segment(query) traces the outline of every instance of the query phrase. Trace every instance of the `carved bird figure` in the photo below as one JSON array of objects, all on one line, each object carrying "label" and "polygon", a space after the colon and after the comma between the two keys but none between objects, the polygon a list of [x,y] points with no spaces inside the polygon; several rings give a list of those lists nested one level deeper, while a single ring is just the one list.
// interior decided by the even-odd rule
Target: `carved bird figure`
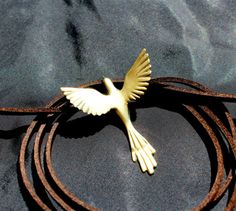
[{"label": "carved bird figure", "polygon": [[143,172],[148,171],[149,175],[154,173],[154,168],[158,165],[153,155],[156,151],[150,144],[134,127],[130,119],[128,107],[128,103],[137,99],[142,95],[143,95],[149,84],[151,77],[151,68],[149,56],[145,49],[143,49],[134,63],[130,69],[126,74],[123,86],[121,90],[117,89],[109,78],[104,78],[103,82],[107,90],[107,95],[103,94],[96,90],[91,88],[84,88],[62,87],[61,88],[62,91],[71,104],[84,112],[88,114],[96,115],[100,115],[105,114],[112,109],[114,109],[126,127],[131,150],[132,159],[134,162],[138,161]]}]

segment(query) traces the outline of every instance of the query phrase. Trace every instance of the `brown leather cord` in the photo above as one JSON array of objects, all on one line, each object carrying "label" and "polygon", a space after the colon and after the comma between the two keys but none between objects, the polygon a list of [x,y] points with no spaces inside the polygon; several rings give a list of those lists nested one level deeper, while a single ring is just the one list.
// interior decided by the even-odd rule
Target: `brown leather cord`
[{"label": "brown leather cord", "polygon": [[37,121],[33,121],[30,125],[26,132],[26,133],[22,141],[19,158],[19,164],[20,174],[22,181],[23,184],[25,188],[28,192],[32,198],[38,205],[40,207],[44,210],[49,210],[49,208],[41,199],[37,194],[31,182],[27,173],[25,160],[26,158],[27,147],[29,142],[30,136],[31,138],[32,133],[36,126],[37,125]]},{"label": "brown leather cord", "polygon": [[[173,93],[181,95],[182,99],[189,98],[189,96],[200,97],[203,99],[200,104],[195,100],[192,102],[179,102],[181,106],[185,108],[190,114],[194,116],[197,122],[202,126],[209,136],[213,144],[214,149],[216,153],[217,169],[213,183],[208,193],[201,202],[194,210],[201,210],[206,209],[218,202],[231,185],[235,182],[235,168],[236,152],[236,129],[232,118],[229,112],[222,103],[222,101],[236,101],[236,95],[216,92],[198,83],[186,79],[170,77],[151,79],[150,88],[155,94],[164,89],[167,95]],[[19,166],[21,178],[25,188],[39,207],[45,210],[53,209],[52,205],[44,200],[41,196],[37,194],[33,186],[33,182],[30,181],[26,168],[26,153],[29,142],[33,141],[34,145],[34,155],[33,160],[36,168],[36,172],[43,186],[50,196],[65,210],[74,210],[79,208],[83,208],[89,210],[97,210],[87,204],[72,193],[59,179],[53,167],[52,156],[52,150],[54,138],[58,127],[63,120],[63,115],[71,111],[71,106],[63,96],[61,94],[44,108],[0,108],[0,113],[11,112],[16,115],[20,113],[27,114],[31,113],[40,114],[32,122],[28,128],[22,142],[19,157]],[[226,161],[229,165],[227,172],[224,162],[223,152],[221,146],[222,140],[218,138],[209,122],[209,118],[212,121],[224,137],[231,152],[230,156],[233,158],[233,161]],[[236,205],[236,187],[230,194],[225,210],[233,210]],[[41,157],[42,145],[43,140],[45,140],[46,147],[44,150],[46,158],[45,169],[42,166],[42,161]],[[86,87],[100,85],[102,81],[97,81],[81,86]],[[216,108],[222,108],[222,110],[216,112],[212,106],[207,102],[212,99]],[[181,84],[187,86],[187,88],[177,86],[174,84]],[[49,133],[46,139],[44,137],[47,131],[49,127]],[[122,80],[116,80],[117,85],[121,84]],[[32,138],[36,131],[36,136],[34,141]]]},{"label": "brown leather cord", "polygon": [[96,208],[92,207],[84,202],[73,194],[69,189],[64,186],[58,177],[53,167],[51,155],[52,149],[53,140],[58,126],[59,126],[59,122],[55,122],[52,127],[49,134],[46,146],[46,161],[47,165],[46,165],[50,175],[53,181],[64,195],[72,201],[76,208],[81,206],[87,209],[88,210],[97,210]]},{"label": "brown leather cord", "polygon": [[43,132],[46,126],[45,122],[44,124],[41,124],[37,133],[36,136],[34,143],[34,160],[37,173],[38,176],[43,185],[48,192],[60,206],[66,210],[73,210],[68,204],[64,202],[64,200],[60,198],[60,197],[54,190],[49,183],[45,176],[43,169],[41,165],[41,145]]},{"label": "brown leather cord", "polygon": [[[208,107],[204,106],[200,106],[208,115],[217,125],[224,135],[228,141],[232,144],[233,144],[234,140],[233,138],[226,127],[225,127],[219,119]],[[227,179],[226,179],[225,183],[219,191],[216,197],[215,196],[215,201],[226,191],[233,177],[233,169],[230,169],[228,173]]]},{"label": "brown leather cord", "polygon": [[1,109],[0,107],[0,112],[8,113],[12,113],[16,114],[17,113],[22,113],[27,114],[25,113],[31,114],[38,113],[36,114],[41,113],[59,113],[61,112],[60,109],[56,108],[22,108],[6,107],[2,107]]},{"label": "brown leather cord", "polygon": [[[219,187],[220,189],[220,184],[223,178],[223,163],[222,152],[221,152],[219,143],[217,141],[216,137],[215,137],[213,132],[211,131],[209,135],[210,135],[213,140],[215,140],[217,147],[219,153],[220,151],[220,155],[216,156],[219,157],[219,162],[221,165],[220,171],[218,171],[219,177],[218,175],[218,179],[216,179],[215,185],[213,185],[212,192],[212,194],[209,194],[206,198],[206,200],[203,200],[203,201],[202,205],[199,205],[197,209],[197,210],[201,209],[207,205],[214,197],[218,191]],[[51,155],[50,156],[51,148],[51,142],[53,134],[55,133],[55,128],[57,128],[59,124],[59,122],[56,122],[53,126],[53,133],[52,135],[50,131],[49,137],[52,137],[50,138],[48,139],[47,146],[50,145],[48,151],[46,147],[46,154],[50,154],[47,157],[47,166],[50,168],[52,168],[52,163],[50,159]],[[228,180],[225,185],[221,191],[221,194],[223,194],[231,181],[232,177],[230,177],[229,175]],[[58,184],[58,179],[54,170],[51,170],[51,175],[57,182]],[[196,110],[195,112],[193,112],[190,107],[189,109],[195,116],[199,116],[199,114],[196,114]],[[204,126],[208,124],[203,121],[205,120],[203,119],[199,122],[204,122],[203,127]],[[207,131],[209,131],[209,125]],[[217,184],[217,187],[214,186],[216,186]]]},{"label": "brown leather cord", "polygon": [[[223,108],[227,111],[225,111],[225,114],[230,125],[232,133],[233,136],[230,135],[230,133],[224,125],[220,120],[208,107],[204,106],[200,106],[209,116],[217,125],[228,141],[229,141],[231,149],[233,152],[235,159],[236,157],[236,136],[235,134],[236,132],[232,117],[225,107]],[[229,99],[234,99],[236,95],[230,94],[225,94],[219,93],[212,91],[208,88],[196,82],[191,82],[190,80],[175,78],[162,78],[159,80],[166,80],[169,82],[175,82],[187,85],[203,91],[203,90],[209,92],[208,96],[212,97],[216,94],[217,99],[218,98]],[[230,169],[226,180],[224,185],[223,186],[218,192],[218,193],[215,197],[214,201],[217,201],[223,194],[227,189],[229,187],[231,180],[232,182],[233,177],[232,172],[236,169]],[[231,210],[235,207],[236,199],[236,192],[234,188],[234,191],[226,209],[227,210]],[[186,90],[181,88],[171,87],[171,90],[181,90],[181,92],[186,93]],[[191,94],[196,94],[196,92],[190,91],[191,92],[187,91]],[[201,208],[200,206],[197,208]],[[167,85],[166,82],[165,85]],[[207,95],[202,95],[205,96]]]},{"label": "brown leather cord", "polygon": [[[166,88],[167,90],[171,90],[180,93],[184,93],[189,94],[195,96],[210,97],[215,99],[219,99],[223,101],[230,102],[235,102],[236,100],[236,94],[221,93],[219,92],[213,91],[206,87],[196,82],[191,81],[186,79],[180,78],[169,77],[165,77],[161,78],[158,78],[153,80],[153,82],[160,84],[168,86]],[[184,88],[173,86],[172,86],[166,82],[173,82],[181,84],[184,84],[193,87],[197,84],[198,88],[202,89],[202,91],[195,90],[191,90]],[[204,93],[204,89],[206,89],[205,91]]]},{"label": "brown leather cord", "polygon": [[[19,165],[20,173],[22,180],[23,184],[28,192],[37,204],[44,210],[50,210],[49,208],[41,199],[37,194],[27,174],[25,159],[26,160],[27,145],[28,147],[29,142],[39,123],[44,116],[37,116],[31,123],[29,126],[23,139],[21,145],[19,157]],[[59,109],[61,105],[57,105],[60,102],[62,97],[57,97],[50,102],[49,102],[47,106],[45,106],[45,108],[49,108],[53,106],[58,106]]]},{"label": "brown leather cord", "polygon": [[[49,134],[49,136],[46,149],[46,154],[48,154],[47,159],[47,167],[51,169],[51,175],[56,183],[59,184],[60,184],[61,188],[60,186],[61,189],[66,188],[62,186],[61,187],[60,181],[56,175],[55,170],[53,169],[51,157],[52,144],[53,136],[55,135],[57,127],[58,127],[60,123],[59,122],[55,122]],[[213,191],[216,192],[219,188],[220,182],[218,182],[218,180],[222,180],[223,178],[223,173],[222,175],[223,169],[223,162],[222,155],[220,155],[219,157],[218,155],[221,165],[221,169],[219,178],[216,182],[217,188],[213,188]],[[202,207],[210,201],[214,195],[212,193],[211,195],[213,196],[207,196],[207,200],[205,200],[203,205],[200,206]],[[217,141],[217,147],[218,151],[222,154],[220,148],[220,146]],[[211,138],[215,139],[216,141],[216,137],[213,135],[212,134],[214,133],[210,133]],[[188,107],[189,111],[192,112],[194,108],[190,107]],[[194,113],[195,116],[199,116],[200,115],[195,113],[197,112]],[[207,125],[207,123],[205,123],[204,126]],[[198,208],[195,210],[199,210],[199,206]]]},{"label": "brown leather cord", "polygon": [[[234,155],[234,158],[236,158],[236,132],[234,123],[232,118],[229,112],[228,112],[225,107],[226,112],[225,114],[230,125],[232,133],[232,135],[230,135],[230,134],[226,127],[222,124],[220,120],[210,109],[205,106],[200,106],[210,117],[218,126],[221,131],[224,135],[230,144],[230,147]],[[191,86],[192,87],[198,88],[200,90],[210,92],[207,96],[211,97],[212,97],[216,94],[217,99],[218,98],[222,98],[226,100],[232,100],[236,97],[235,96],[234,94],[227,94],[219,93],[215,92],[204,86],[196,82],[192,83],[191,81],[185,79],[171,78],[164,78],[165,81],[165,79],[169,82],[176,82]],[[227,179],[225,182],[224,186],[220,189],[214,200],[214,201],[218,200],[227,189],[229,186],[233,178],[232,172],[236,170],[235,169],[231,169],[228,174]],[[236,205],[236,188],[234,188],[234,191],[231,198],[228,203],[228,205],[225,210],[233,210],[233,209]],[[175,89],[175,87],[171,87],[171,90],[181,90],[181,88]],[[196,94],[196,92],[190,91],[191,92],[187,91],[191,94]],[[185,88],[180,92],[186,93],[186,92]],[[206,95],[201,94],[202,96],[206,96]]]},{"label": "brown leather cord", "polygon": [[207,195],[202,201],[194,210],[201,210],[207,206],[215,197],[220,187],[220,185],[223,179],[224,173],[224,167],[222,151],[218,140],[216,136],[213,131],[209,125],[205,120],[197,111],[193,106],[185,105],[184,105],[188,111],[192,113],[197,119],[205,129],[210,137],[214,145],[216,151],[217,157],[217,172],[215,180],[213,185],[211,188],[211,189]]}]

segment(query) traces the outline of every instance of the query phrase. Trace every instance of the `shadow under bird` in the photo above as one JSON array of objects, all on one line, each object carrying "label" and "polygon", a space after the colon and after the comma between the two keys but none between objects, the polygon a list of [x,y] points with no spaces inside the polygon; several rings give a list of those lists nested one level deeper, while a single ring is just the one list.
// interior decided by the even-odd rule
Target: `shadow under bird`
[{"label": "shadow under bird", "polygon": [[151,79],[151,68],[149,56],[145,49],[143,49],[134,63],[130,69],[126,74],[123,86],[121,90],[117,89],[109,78],[104,78],[103,81],[107,90],[107,95],[103,94],[96,90],[91,88],[84,88],[62,87],[61,88],[62,91],[71,104],[84,112],[88,114],[96,115],[100,115],[105,114],[112,109],[114,109],[121,119],[124,124],[126,128],[130,144],[131,149],[132,159],[134,162],[138,160],[138,161],[143,172],[148,171],[149,175],[154,173],[154,168],[158,165],[153,155],[156,151],[150,144],[134,127],[130,119],[128,107],[128,103],[137,99],[142,95],[143,95],[148,86]]}]

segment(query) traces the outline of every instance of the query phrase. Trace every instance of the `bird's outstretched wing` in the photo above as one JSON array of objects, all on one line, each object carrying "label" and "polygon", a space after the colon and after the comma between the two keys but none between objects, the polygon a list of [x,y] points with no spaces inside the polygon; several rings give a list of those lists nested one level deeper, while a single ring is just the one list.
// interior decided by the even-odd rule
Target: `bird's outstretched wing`
[{"label": "bird's outstretched wing", "polygon": [[146,49],[143,49],[138,57],[128,72],[125,77],[123,88],[122,87],[121,92],[127,102],[137,100],[135,99],[140,98],[140,95],[143,95],[149,84],[151,72],[151,68],[149,56],[146,52]]},{"label": "bird's outstretched wing", "polygon": [[70,99],[71,104],[86,113],[94,115],[99,115],[107,113],[107,112],[113,108],[114,108],[114,102],[112,101],[110,96],[106,95],[105,95],[94,89],[88,88],[79,88],[65,87],[61,87],[61,89],[64,94],[69,101]]}]

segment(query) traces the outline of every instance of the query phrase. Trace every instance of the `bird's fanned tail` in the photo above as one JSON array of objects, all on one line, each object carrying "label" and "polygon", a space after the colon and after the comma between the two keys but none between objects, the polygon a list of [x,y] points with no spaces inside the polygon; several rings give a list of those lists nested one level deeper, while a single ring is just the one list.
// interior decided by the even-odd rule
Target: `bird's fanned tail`
[{"label": "bird's fanned tail", "polygon": [[143,172],[148,171],[149,174],[153,174],[154,173],[154,169],[157,165],[157,163],[153,155],[156,151],[144,137],[132,126],[129,126],[127,129],[128,137],[130,142],[132,157],[132,159],[134,162],[138,160],[138,161]]}]

